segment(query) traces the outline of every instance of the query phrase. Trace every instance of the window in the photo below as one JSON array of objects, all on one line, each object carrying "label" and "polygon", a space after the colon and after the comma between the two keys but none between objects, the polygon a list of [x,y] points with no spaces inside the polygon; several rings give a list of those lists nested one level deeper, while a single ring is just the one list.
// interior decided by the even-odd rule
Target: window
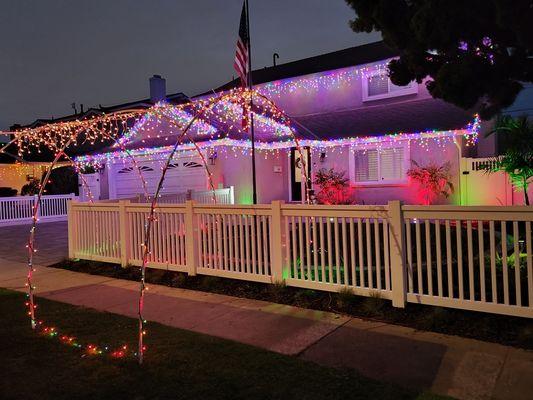
[{"label": "window", "polygon": [[362,150],[357,150],[351,153],[351,165],[350,169],[352,182],[360,184],[396,184],[405,183],[406,179],[406,161],[408,154],[408,147],[402,146],[383,148],[377,148]]},{"label": "window", "polygon": [[418,85],[414,81],[405,86],[397,86],[392,83],[389,78],[386,71],[376,71],[369,75],[363,76],[362,83],[363,101],[369,101],[386,98],[406,95],[411,94],[416,94],[418,91]]}]

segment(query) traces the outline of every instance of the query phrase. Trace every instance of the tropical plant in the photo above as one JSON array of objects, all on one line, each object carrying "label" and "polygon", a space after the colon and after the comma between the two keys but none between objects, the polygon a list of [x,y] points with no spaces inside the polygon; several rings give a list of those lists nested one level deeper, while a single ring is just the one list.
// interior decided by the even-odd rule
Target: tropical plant
[{"label": "tropical plant", "polygon": [[494,128],[488,135],[495,133],[501,134],[501,144],[504,149],[504,153],[500,156],[494,158],[492,163],[487,163],[483,168],[490,173],[502,171],[508,174],[515,189],[523,191],[525,204],[530,205],[528,193],[528,188],[533,176],[533,123],[525,116],[514,118],[510,116],[499,116],[496,120]]},{"label": "tropical plant", "polygon": [[518,93],[523,89],[524,82],[533,82],[533,66],[531,57],[533,53],[533,8],[530,0],[471,0],[467,1],[405,0],[384,1],[362,0],[345,0],[353,9],[356,15],[350,24],[355,32],[380,32],[385,43],[400,55],[389,63],[390,80],[397,85],[405,85],[414,80],[420,83],[425,82],[431,95],[466,109],[479,106],[482,119],[488,119],[513,103]]},{"label": "tropical plant", "polygon": [[424,166],[419,165],[415,160],[411,160],[412,166],[407,172],[408,176],[419,184],[420,188],[420,193],[425,205],[429,205],[434,201],[437,196],[442,195],[448,198],[454,191],[454,186],[451,180],[451,166],[450,162],[446,162],[442,165],[438,165],[432,162]]},{"label": "tropical plant", "polygon": [[355,202],[352,189],[349,182],[349,179],[345,177],[345,171],[339,172],[336,171],[332,168],[328,169],[320,169],[316,174],[314,182],[319,188],[316,197],[319,204],[344,205],[354,204]]}]

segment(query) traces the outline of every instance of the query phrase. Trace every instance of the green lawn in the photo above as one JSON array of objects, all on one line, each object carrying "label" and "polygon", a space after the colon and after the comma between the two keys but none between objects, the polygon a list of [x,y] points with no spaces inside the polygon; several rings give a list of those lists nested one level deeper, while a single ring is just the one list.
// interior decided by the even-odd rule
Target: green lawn
[{"label": "green lawn", "polygon": [[[24,305],[25,295],[0,288],[0,360],[2,366],[0,376],[0,399],[162,399],[283,399],[437,399],[441,397],[410,392],[391,385],[375,382],[351,372],[322,367],[296,358],[277,354],[245,345],[152,323],[148,325],[146,362],[141,367],[132,359],[117,360],[106,356],[87,355],[79,349],[67,346],[58,340],[31,332]],[[39,318],[56,325],[65,333],[77,336],[80,342],[117,345],[127,342],[134,346],[136,320],[120,316],[42,299],[38,299]]]}]

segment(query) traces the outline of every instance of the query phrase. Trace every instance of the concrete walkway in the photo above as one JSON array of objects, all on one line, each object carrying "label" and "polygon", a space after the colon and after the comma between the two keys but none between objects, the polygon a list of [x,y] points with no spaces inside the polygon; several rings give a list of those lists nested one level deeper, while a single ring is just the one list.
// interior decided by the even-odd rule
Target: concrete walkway
[{"label": "concrete walkway", "polygon": [[[420,331],[398,326],[352,318],[332,313],[308,310],[289,306],[214,294],[151,285],[147,295],[146,308],[147,319],[175,327],[238,341],[281,353],[300,357],[323,365],[355,369],[365,376],[417,389],[424,389],[462,399],[531,399],[533,395],[533,352],[474,340]],[[136,282],[114,279],[39,266],[34,277],[38,295],[49,299],[135,317],[138,286]],[[0,287],[23,291],[26,264],[0,259]]]}]

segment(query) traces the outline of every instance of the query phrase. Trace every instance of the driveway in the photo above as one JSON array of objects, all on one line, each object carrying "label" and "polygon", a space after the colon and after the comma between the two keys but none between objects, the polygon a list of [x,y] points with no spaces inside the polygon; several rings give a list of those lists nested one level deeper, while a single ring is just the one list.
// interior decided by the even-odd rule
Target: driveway
[{"label": "driveway", "polygon": [[[66,221],[50,222],[38,224],[36,232],[36,240],[35,247],[37,251],[34,258],[35,265],[46,266],[51,265],[60,261],[68,256],[68,234]],[[0,263],[3,267],[6,261],[11,261],[27,263],[27,252],[26,245],[28,241],[29,233],[31,225],[21,225],[0,227]]]}]

